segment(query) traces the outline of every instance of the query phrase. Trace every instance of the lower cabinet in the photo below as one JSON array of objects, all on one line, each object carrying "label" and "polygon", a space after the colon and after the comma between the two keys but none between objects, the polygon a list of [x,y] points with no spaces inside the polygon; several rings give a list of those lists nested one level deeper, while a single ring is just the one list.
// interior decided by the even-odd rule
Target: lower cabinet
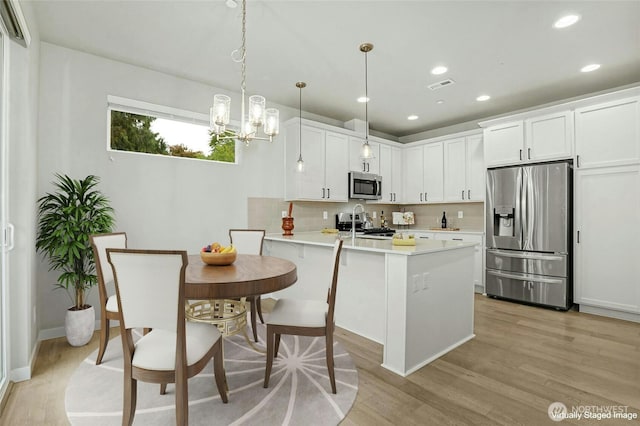
[{"label": "lower cabinet", "polygon": [[575,249],[574,302],[583,306],[600,308],[636,314],[640,313],[640,222],[637,217],[640,210],[640,165],[588,169],[577,169],[575,177]]},{"label": "lower cabinet", "polygon": [[474,259],[474,265],[473,282],[474,288],[477,293],[484,293],[484,236],[476,234],[469,234],[457,232],[453,233],[435,232],[433,235],[434,239],[439,240],[473,242],[478,243],[474,248],[475,252]]}]

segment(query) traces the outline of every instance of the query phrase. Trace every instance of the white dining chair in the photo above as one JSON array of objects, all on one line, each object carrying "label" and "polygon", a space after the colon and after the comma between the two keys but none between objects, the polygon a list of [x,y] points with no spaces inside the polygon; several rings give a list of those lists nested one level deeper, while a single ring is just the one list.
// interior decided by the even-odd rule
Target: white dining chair
[{"label": "white dining chair", "polygon": [[[122,340],[124,360],[123,425],[131,425],[135,416],[137,395],[137,380],[161,384],[161,393],[165,393],[167,383],[175,383],[176,425],[188,425],[188,378],[198,374],[213,357],[215,382],[222,402],[228,402],[228,390],[223,361],[222,341],[220,333],[215,325],[185,321],[185,270],[188,263],[187,251],[113,249],[107,248],[107,258],[112,267],[120,316],[120,332]],[[134,342],[132,332],[133,328],[149,328],[152,330]]]},{"label": "white dining chair", "polygon": [[332,278],[329,288],[326,302],[311,300],[302,300],[281,298],[276,303],[267,321],[267,357],[264,384],[264,388],[268,388],[273,361],[278,353],[281,334],[308,336],[325,336],[325,343],[326,361],[332,392],[337,393],[335,378],[333,352],[334,315],[340,256],[343,243],[341,239],[337,239],[334,245],[331,269],[332,273]]},{"label": "white dining chair", "polygon": [[89,237],[90,242],[93,252],[97,276],[97,283],[100,302],[100,336],[99,351],[96,360],[96,365],[101,364],[109,340],[110,324],[110,320],[119,320],[119,314],[117,300],[115,294],[109,295],[108,288],[112,288],[114,281],[112,269],[107,260],[106,253],[107,248],[127,248],[127,239],[125,231],[114,233],[96,234]]},{"label": "white dining chair", "polygon": [[[263,243],[265,234],[265,230],[244,229],[229,229],[229,236],[231,244],[235,247],[237,252],[241,254],[247,254],[262,255]],[[257,329],[257,321],[256,317],[259,316],[261,322],[264,324],[264,320],[262,312],[260,295],[253,295],[246,298],[250,302],[251,316],[251,323],[255,342],[258,342]]]}]

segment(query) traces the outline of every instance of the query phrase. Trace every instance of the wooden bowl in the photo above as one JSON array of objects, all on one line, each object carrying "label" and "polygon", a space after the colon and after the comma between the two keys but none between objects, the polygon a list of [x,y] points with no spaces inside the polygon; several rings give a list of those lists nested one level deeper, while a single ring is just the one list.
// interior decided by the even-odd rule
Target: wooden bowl
[{"label": "wooden bowl", "polygon": [[202,252],[201,250],[200,255],[203,262],[209,265],[223,266],[232,264],[236,260],[237,252],[224,253]]}]

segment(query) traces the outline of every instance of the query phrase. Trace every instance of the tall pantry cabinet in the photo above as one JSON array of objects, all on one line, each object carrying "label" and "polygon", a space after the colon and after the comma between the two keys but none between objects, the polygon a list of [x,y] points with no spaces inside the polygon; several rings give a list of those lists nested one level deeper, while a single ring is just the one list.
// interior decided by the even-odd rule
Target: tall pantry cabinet
[{"label": "tall pantry cabinet", "polygon": [[576,157],[574,178],[575,210],[575,287],[574,302],[580,304],[580,311],[599,313],[604,309],[613,311],[613,316],[627,318],[626,313],[640,314],[640,97],[632,97],[583,107],[575,109],[575,137]]}]

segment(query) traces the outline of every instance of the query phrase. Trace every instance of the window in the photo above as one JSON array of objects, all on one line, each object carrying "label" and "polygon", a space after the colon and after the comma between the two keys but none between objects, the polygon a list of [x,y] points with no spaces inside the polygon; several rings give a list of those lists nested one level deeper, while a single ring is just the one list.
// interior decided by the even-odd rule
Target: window
[{"label": "window", "polygon": [[236,163],[236,144],[234,138],[218,140],[210,135],[207,115],[113,96],[108,96],[109,149],[113,150],[134,152],[232,163]]}]

